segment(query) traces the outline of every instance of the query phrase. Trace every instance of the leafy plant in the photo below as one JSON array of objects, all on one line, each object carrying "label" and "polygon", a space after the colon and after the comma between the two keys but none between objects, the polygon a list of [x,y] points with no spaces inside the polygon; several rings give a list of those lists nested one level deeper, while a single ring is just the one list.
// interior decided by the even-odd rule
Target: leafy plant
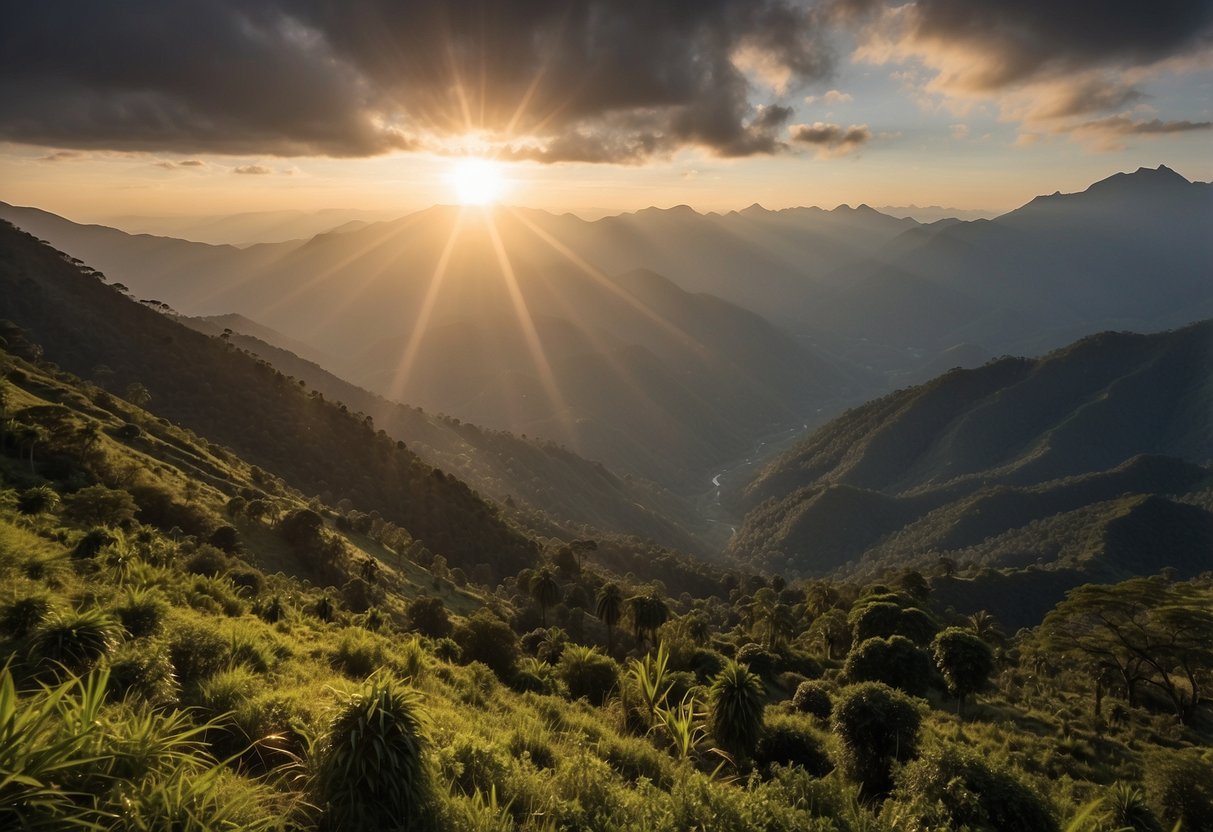
[{"label": "leafy plant", "polygon": [[758,676],[736,661],[730,661],[713,681],[709,691],[709,721],[711,732],[720,748],[732,755],[743,758],[751,756],[758,741],[762,726],[764,689]]}]

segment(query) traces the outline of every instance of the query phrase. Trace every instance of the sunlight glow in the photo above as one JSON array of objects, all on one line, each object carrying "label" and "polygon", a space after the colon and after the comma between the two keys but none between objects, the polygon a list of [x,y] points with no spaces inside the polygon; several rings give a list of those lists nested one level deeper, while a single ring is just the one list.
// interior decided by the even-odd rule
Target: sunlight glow
[{"label": "sunlight glow", "polygon": [[506,178],[500,165],[490,160],[478,158],[467,158],[457,162],[450,176],[459,203],[465,205],[484,205],[496,202],[504,195],[507,185]]}]

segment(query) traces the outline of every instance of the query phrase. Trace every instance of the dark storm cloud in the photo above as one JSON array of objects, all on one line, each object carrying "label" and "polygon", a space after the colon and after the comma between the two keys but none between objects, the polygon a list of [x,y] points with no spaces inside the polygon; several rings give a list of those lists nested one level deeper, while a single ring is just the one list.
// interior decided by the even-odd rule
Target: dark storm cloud
[{"label": "dark storm cloud", "polygon": [[907,4],[866,0],[836,0],[831,5],[836,17],[861,26],[863,52],[877,61],[916,58],[937,71],[930,88],[949,95],[974,96],[1026,92],[1026,96],[1009,115],[1027,121],[1064,118],[1087,113],[1106,112],[1132,103],[1144,96],[1136,87],[1143,75],[1165,63],[1200,55],[1213,45],[1213,0],[1014,0],[920,0]]},{"label": "dark storm cloud", "polygon": [[919,0],[913,7],[908,36],[922,44],[956,45],[968,47],[980,60],[965,82],[976,88],[995,89],[1049,74],[1106,66],[1123,67],[1144,66],[1209,45],[1213,25],[1213,3],[1208,0],[1067,0],[1014,0]]},{"label": "dark storm cloud", "polygon": [[0,33],[0,138],[76,148],[251,154],[361,156],[398,149],[441,148],[444,139],[476,130],[512,155],[549,161],[634,161],[694,144],[726,157],[775,152],[790,112],[770,104],[751,65],[779,76],[787,87],[828,76],[833,65],[812,10],[797,0],[555,0],[401,2],[393,0],[126,0],[118,4],[77,1],[10,6]]}]

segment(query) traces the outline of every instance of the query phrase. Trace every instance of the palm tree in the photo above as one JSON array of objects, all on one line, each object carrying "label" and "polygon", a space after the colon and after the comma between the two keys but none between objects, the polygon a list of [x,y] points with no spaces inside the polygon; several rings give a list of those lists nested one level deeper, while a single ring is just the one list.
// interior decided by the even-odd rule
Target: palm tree
[{"label": "palm tree", "polygon": [[621,619],[623,611],[623,598],[619,587],[614,583],[608,583],[602,587],[597,597],[596,610],[596,615],[606,626],[608,630],[608,652],[613,652],[613,632],[615,627]]},{"label": "palm tree", "polygon": [[982,640],[990,644],[1001,641],[1002,636],[996,620],[989,612],[984,609],[968,616],[969,628]]},{"label": "palm tree", "polygon": [[634,596],[627,601],[627,607],[637,639],[643,644],[647,638],[655,644],[657,640],[657,630],[669,619],[669,609],[664,600],[651,592],[650,594]]},{"label": "palm tree", "polygon": [[721,748],[735,757],[747,757],[752,755],[762,729],[764,690],[759,677],[744,666],[731,659],[714,680],[709,691],[709,721],[712,733]]},{"label": "palm tree", "polygon": [[534,574],[530,583],[530,592],[532,597],[540,606],[543,626],[547,628],[546,619],[547,609],[559,601],[560,593],[559,587],[550,569],[545,567]]}]

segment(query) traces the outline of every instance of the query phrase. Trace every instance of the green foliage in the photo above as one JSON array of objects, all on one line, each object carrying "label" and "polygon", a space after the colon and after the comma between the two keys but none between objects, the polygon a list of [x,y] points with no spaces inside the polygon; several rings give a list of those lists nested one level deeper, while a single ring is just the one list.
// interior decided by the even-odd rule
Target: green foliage
[{"label": "green foliage", "polygon": [[764,693],[761,681],[758,676],[736,661],[730,661],[713,681],[709,690],[709,723],[711,734],[720,748],[737,758],[748,758],[752,755],[761,733],[764,707]]},{"label": "green foliage", "polygon": [[1213,764],[1203,758],[1194,749],[1178,750],[1157,749],[1147,753],[1144,763],[1146,794],[1158,817],[1168,826],[1180,823],[1183,830],[1200,830],[1213,828]]},{"label": "green foliage", "polygon": [[49,617],[53,609],[53,599],[43,591],[16,598],[0,608],[0,633],[15,638],[23,638],[33,631]]},{"label": "green foliage", "polygon": [[799,712],[808,714],[822,720],[828,719],[832,711],[832,701],[826,686],[820,682],[812,681],[806,681],[799,684],[792,698],[792,705]]},{"label": "green foliage", "polygon": [[61,501],[57,492],[48,485],[39,485],[21,492],[17,500],[17,508],[20,513],[27,515],[36,515],[46,513],[55,510],[59,506]]},{"label": "green foliage", "polygon": [[1108,788],[1103,803],[1106,813],[1107,823],[1114,829],[1132,832],[1163,832],[1162,827],[1150,807],[1142,790],[1128,783],[1118,782]]},{"label": "green foliage", "polygon": [[109,669],[110,695],[115,698],[129,697],[142,700],[154,705],[164,705],[176,702],[178,691],[174,670],[165,645],[141,640],[121,645],[110,660]]},{"label": "green foliage", "polygon": [[602,705],[617,686],[619,675],[618,667],[613,660],[599,652],[596,648],[579,645],[571,645],[563,651],[557,667],[559,676],[566,686],[572,699],[585,698],[595,705]]},{"label": "green foliage", "polygon": [[989,683],[990,676],[995,668],[993,652],[987,643],[971,632],[958,628],[948,628],[938,634],[932,645],[932,651],[936,665],[946,681],[950,690],[962,703],[966,697],[984,690]]},{"label": "green foliage", "polygon": [[64,514],[70,520],[79,525],[89,527],[108,525],[113,526],[122,526],[131,522],[134,518],[138,508],[132,496],[125,490],[112,489],[102,485],[91,485],[63,497]]},{"label": "green foliage", "polygon": [[419,596],[410,602],[406,611],[406,617],[410,628],[424,635],[434,638],[441,638],[449,636],[452,632],[453,626],[450,620],[445,606],[440,598],[427,596]]},{"label": "green foliage", "polygon": [[315,799],[330,829],[422,829],[433,825],[432,776],[425,757],[429,745],[428,720],[418,693],[382,675],[374,679],[348,701],[334,719],[317,754],[314,787]]},{"label": "green foliage", "polygon": [[895,635],[889,638],[874,637],[862,642],[850,652],[844,666],[844,673],[851,683],[870,681],[881,682],[915,696],[924,696],[930,682],[931,672],[931,663],[927,654],[908,639],[902,636]]},{"label": "green foliage", "polygon": [[39,666],[52,672],[63,670],[72,673],[83,673],[94,667],[111,653],[118,643],[118,626],[100,610],[92,607],[77,611],[52,612],[30,635],[31,660]]},{"label": "green foliage", "polygon": [[918,707],[910,697],[879,682],[868,682],[844,688],[835,701],[831,723],[832,730],[838,741],[840,767],[849,778],[859,783],[865,794],[878,795],[886,793],[892,787],[892,771],[894,763],[906,761],[916,756],[921,717]]},{"label": "green foliage", "polygon": [[162,593],[154,589],[129,589],[123,596],[114,610],[118,620],[129,635],[136,638],[149,636],[159,633],[164,626],[171,606]]},{"label": "green foliage", "polygon": [[899,773],[893,798],[900,806],[899,819],[913,828],[967,829],[976,832],[1057,832],[1059,827],[1050,807],[1012,771],[991,765],[974,753],[957,747],[931,748],[919,759],[909,762]]},{"label": "green foliage", "polygon": [[453,635],[462,652],[462,660],[466,662],[479,661],[491,668],[502,679],[508,679],[513,673],[520,653],[517,639],[511,627],[487,609],[481,609],[456,628]]},{"label": "green foliage", "polygon": [[228,640],[215,626],[199,623],[183,622],[170,627],[168,635],[169,654],[180,684],[187,688],[197,684],[225,667],[229,661]]},{"label": "green foliage", "polygon": [[355,626],[343,630],[331,659],[334,667],[351,678],[365,679],[384,667],[388,661],[387,644],[382,637]]},{"label": "green foliage", "polygon": [[786,716],[768,719],[754,753],[754,762],[769,774],[773,766],[793,766],[801,768],[814,777],[823,777],[834,768],[821,737],[802,719]]}]

